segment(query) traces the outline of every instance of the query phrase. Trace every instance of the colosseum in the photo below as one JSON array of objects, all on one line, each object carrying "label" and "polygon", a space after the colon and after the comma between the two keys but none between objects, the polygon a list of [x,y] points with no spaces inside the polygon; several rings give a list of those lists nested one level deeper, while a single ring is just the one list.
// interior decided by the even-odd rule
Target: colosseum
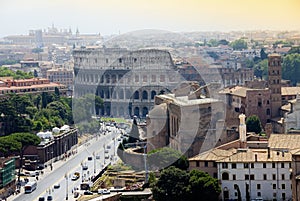
[{"label": "colosseum", "polygon": [[155,95],[170,91],[183,79],[175,70],[173,62],[169,52],[164,50],[148,49],[132,51],[122,48],[106,48],[93,47],[89,48],[82,48],[73,50],[75,78],[74,96],[80,97],[85,94],[94,94],[102,98],[105,106],[94,113],[104,116],[125,117],[131,117],[135,115],[143,119],[153,107]]}]

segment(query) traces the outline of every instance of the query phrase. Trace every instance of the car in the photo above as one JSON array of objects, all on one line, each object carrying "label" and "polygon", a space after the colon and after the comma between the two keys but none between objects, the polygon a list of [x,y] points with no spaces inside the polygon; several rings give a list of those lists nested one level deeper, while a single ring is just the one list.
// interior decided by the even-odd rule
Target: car
[{"label": "car", "polygon": [[83,166],[82,167],[83,170],[87,170],[88,168],[89,167],[85,165]]},{"label": "car", "polygon": [[45,201],[45,197],[39,197],[38,201]]},{"label": "car", "polygon": [[96,159],[100,159],[100,155],[96,155]]},{"label": "car", "polygon": [[60,184],[55,184],[54,187],[54,189],[56,189],[60,188]]},{"label": "car", "polygon": [[110,194],[110,190],[109,190],[105,188],[103,189],[98,189],[98,194]]},{"label": "car", "polygon": [[47,196],[47,201],[52,201],[53,199],[54,198],[50,195]]},{"label": "car", "polygon": [[109,145],[107,145],[107,149],[110,149],[112,147]]},{"label": "car", "polygon": [[77,192],[74,192],[74,198],[80,197],[79,196],[79,192],[75,191]]},{"label": "car", "polygon": [[86,190],[88,191],[84,191],[84,195],[93,195],[93,192]]},{"label": "car", "polygon": [[106,148],[105,153],[109,153],[109,149],[108,151]]},{"label": "car", "polygon": [[88,161],[91,161],[93,159],[90,155],[88,158]]},{"label": "car", "polygon": [[75,172],[72,177],[71,180],[75,181],[75,180],[79,179],[80,175],[80,173],[79,172]]}]

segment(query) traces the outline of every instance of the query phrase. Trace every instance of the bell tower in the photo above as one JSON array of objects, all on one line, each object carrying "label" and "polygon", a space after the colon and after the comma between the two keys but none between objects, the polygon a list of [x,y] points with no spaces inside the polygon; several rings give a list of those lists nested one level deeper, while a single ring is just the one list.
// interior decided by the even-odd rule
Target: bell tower
[{"label": "bell tower", "polygon": [[268,86],[271,92],[270,102],[271,106],[271,116],[272,118],[280,116],[279,115],[279,110],[282,105],[281,86],[282,71],[281,62],[281,56],[278,54],[272,54],[268,56]]}]

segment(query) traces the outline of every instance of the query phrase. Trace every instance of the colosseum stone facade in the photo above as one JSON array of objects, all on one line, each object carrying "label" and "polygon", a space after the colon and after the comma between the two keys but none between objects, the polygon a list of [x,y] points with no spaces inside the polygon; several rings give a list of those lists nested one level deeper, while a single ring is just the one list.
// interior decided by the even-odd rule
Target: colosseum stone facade
[{"label": "colosseum stone facade", "polygon": [[135,115],[139,117],[145,117],[149,110],[153,108],[155,95],[170,91],[183,79],[175,70],[173,62],[169,52],[164,50],[150,49],[132,51],[122,48],[101,48],[96,47],[92,48],[82,48],[73,50],[75,78],[74,96],[79,97],[85,94],[94,94],[102,98],[104,102],[104,107],[94,113],[104,116],[129,117]]}]

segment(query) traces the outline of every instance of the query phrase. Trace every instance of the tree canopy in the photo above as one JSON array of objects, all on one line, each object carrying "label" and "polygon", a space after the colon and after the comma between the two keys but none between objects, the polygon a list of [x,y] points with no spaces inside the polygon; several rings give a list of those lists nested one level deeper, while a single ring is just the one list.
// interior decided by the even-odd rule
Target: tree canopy
[{"label": "tree canopy", "polygon": [[0,67],[0,77],[13,77],[15,79],[25,79],[32,78],[34,77],[32,72],[27,73],[22,71],[18,70],[16,72],[11,70],[6,67]]},{"label": "tree canopy", "polygon": [[193,170],[188,173],[172,166],[163,170],[158,180],[154,181],[151,185],[154,199],[158,201],[171,201],[194,200],[199,200],[200,196],[202,200],[213,201],[217,200],[221,190],[217,179],[213,178],[207,174],[201,171],[197,170]]},{"label": "tree canopy", "polygon": [[262,128],[260,120],[258,116],[254,115],[251,116],[250,116],[246,119],[246,123],[247,131],[250,132],[254,132],[258,134],[259,133],[262,131]]},{"label": "tree canopy", "polygon": [[229,44],[234,50],[240,50],[247,49],[247,43],[246,41],[242,39],[239,39],[234,41]]},{"label": "tree canopy", "polygon": [[282,71],[282,76],[284,79],[291,80],[291,83],[295,86],[300,80],[300,54],[296,53],[292,53],[294,54],[289,54],[284,57],[283,56]]},{"label": "tree canopy", "polygon": [[183,155],[178,151],[174,149],[166,147],[162,148],[153,150],[148,153],[148,167],[151,169],[156,170],[154,169],[159,169],[159,170],[170,166],[174,166],[175,167],[183,170],[187,170],[189,166],[189,163],[187,157]]}]

